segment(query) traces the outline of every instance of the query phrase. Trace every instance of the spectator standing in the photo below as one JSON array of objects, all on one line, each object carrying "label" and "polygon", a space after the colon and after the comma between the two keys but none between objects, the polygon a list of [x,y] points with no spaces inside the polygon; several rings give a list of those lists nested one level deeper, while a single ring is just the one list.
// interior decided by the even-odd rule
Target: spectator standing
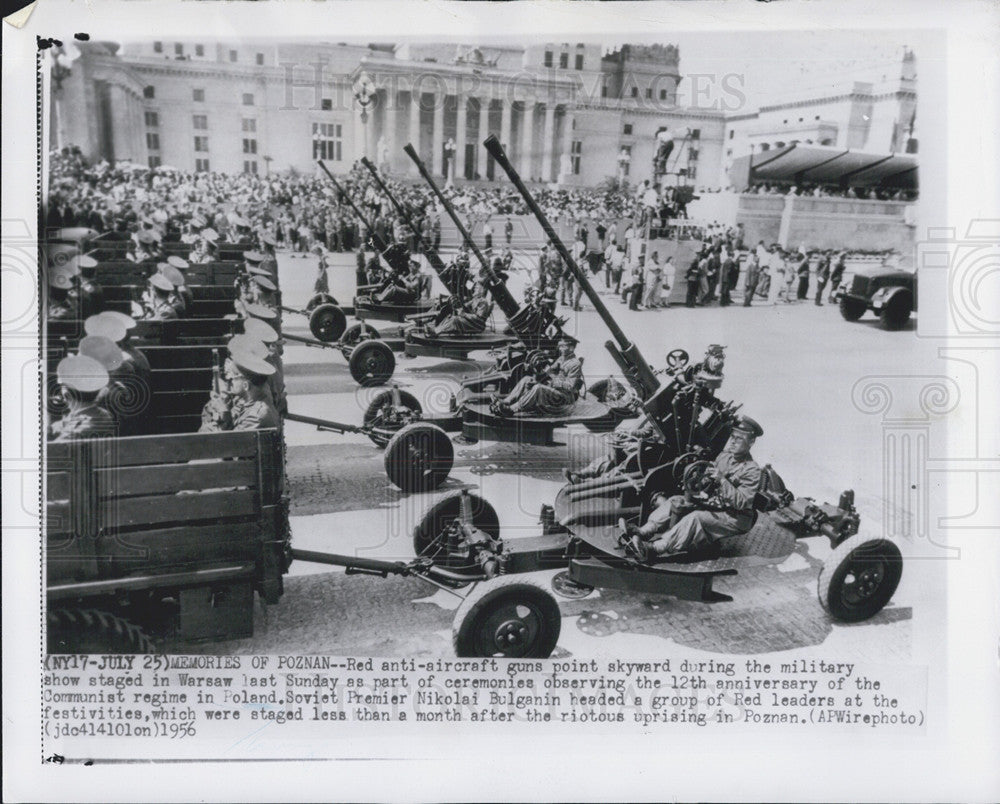
[{"label": "spectator standing", "polygon": [[821,254],[818,262],[816,279],[817,283],[817,290],[814,302],[816,306],[822,306],[822,299],[824,290],[829,278],[831,269],[830,262],[830,255],[828,251]]}]

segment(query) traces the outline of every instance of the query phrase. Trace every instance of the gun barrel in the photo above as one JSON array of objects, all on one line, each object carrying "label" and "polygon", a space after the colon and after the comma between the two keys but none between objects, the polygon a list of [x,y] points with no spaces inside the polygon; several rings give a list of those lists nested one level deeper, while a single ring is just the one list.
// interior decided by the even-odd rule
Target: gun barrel
[{"label": "gun barrel", "polygon": [[635,369],[642,383],[651,391],[659,387],[659,383],[649,366],[615,320],[585,274],[576,263],[507,157],[496,135],[491,135],[484,141],[484,146],[506,173],[543,229],[546,235],[574,276],[619,345],[624,354],[638,356]]},{"label": "gun barrel", "polygon": [[423,243],[424,251],[432,267],[444,282],[446,267],[439,254],[425,242],[419,229],[408,212],[403,206],[389,191],[375,166],[367,157],[363,156],[360,161],[369,171],[381,190],[413,233],[418,243]]},{"label": "gun barrel", "polygon": [[388,246],[377,237],[373,223],[368,219],[346,191],[342,187],[326,166],[322,160],[317,160],[317,164],[326,174],[340,194],[347,202],[351,207],[357,216],[367,228],[372,238],[376,241],[374,245],[379,252],[384,251]]}]

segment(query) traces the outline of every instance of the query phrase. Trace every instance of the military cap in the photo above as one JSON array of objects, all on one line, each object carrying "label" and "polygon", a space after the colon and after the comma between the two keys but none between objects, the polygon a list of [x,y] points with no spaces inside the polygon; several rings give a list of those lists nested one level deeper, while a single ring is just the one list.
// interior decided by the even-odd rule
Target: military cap
[{"label": "military cap", "polygon": [[745,415],[741,415],[738,420],[733,429],[740,432],[746,433],[754,438],[758,438],[763,435],[763,429],[755,420]]},{"label": "military cap", "polygon": [[244,260],[249,263],[259,263],[263,260],[265,256],[259,252],[251,250],[244,252]]},{"label": "military cap", "polygon": [[97,317],[109,318],[120,322],[125,327],[126,331],[131,330],[136,328],[137,322],[129,315],[116,311],[109,311],[100,312]]},{"label": "military cap", "polygon": [[48,283],[50,287],[67,290],[73,287],[73,278],[74,274],[65,266],[57,266],[48,270]]},{"label": "military cap", "polygon": [[[99,233],[91,228],[83,227],[70,227],[56,230],[50,239],[64,241],[79,241],[85,239],[92,238]],[[69,186],[73,186],[74,182],[70,179]]]},{"label": "military cap", "polygon": [[79,253],[78,245],[69,243],[50,243],[45,245],[45,251],[50,265],[60,265],[71,259]]},{"label": "military cap", "polygon": [[273,278],[273,275],[271,271],[260,264],[255,263],[248,265],[247,270],[251,275],[259,275]]},{"label": "military cap", "polygon": [[245,334],[250,335],[266,344],[277,342],[280,338],[279,334],[268,324],[263,320],[256,318],[250,318],[244,321],[243,330]]},{"label": "military cap", "polygon": [[190,222],[191,226],[199,229],[203,228],[207,225],[207,221],[204,217],[199,214],[197,214],[192,217]]},{"label": "military cap", "polygon": [[244,304],[244,307],[248,315],[257,318],[268,320],[276,317],[276,312],[268,306],[252,302]]},{"label": "military cap", "polygon": [[157,209],[152,213],[151,217],[154,222],[161,224],[165,223],[168,219],[166,212],[161,209]]},{"label": "military cap", "polygon": [[174,267],[166,263],[160,263],[158,266],[159,272],[167,278],[171,282],[174,287],[179,287],[185,284],[185,278],[181,272]]},{"label": "military cap", "polygon": [[262,358],[243,348],[238,348],[230,351],[233,362],[243,375],[251,379],[259,378],[263,378],[275,373],[275,367]]},{"label": "military cap", "polygon": [[211,228],[206,228],[201,231],[198,236],[202,239],[208,242],[213,243],[217,241],[219,236],[215,230]]},{"label": "military cap", "polygon": [[167,258],[167,263],[176,269],[183,270],[187,270],[190,266],[188,261],[177,255],[172,255]]},{"label": "military cap", "polygon": [[267,347],[263,342],[252,335],[244,333],[235,335],[230,339],[227,345],[228,351],[232,354],[242,351],[248,352],[258,357],[266,359],[269,353]]},{"label": "military cap", "polygon": [[98,261],[92,257],[86,254],[76,257],[76,265],[81,269],[95,269],[98,265]]},{"label": "military cap", "polygon": [[252,279],[261,287],[269,291],[275,291],[276,287],[273,281],[267,276],[254,272],[252,275]]},{"label": "military cap", "polygon": [[95,359],[109,372],[113,371],[121,366],[125,360],[120,348],[109,338],[99,335],[87,335],[79,341],[78,354]]},{"label": "military cap", "polygon": [[558,341],[561,343],[566,343],[570,345],[575,346],[580,342],[575,338],[567,334],[563,334]]},{"label": "military cap", "polygon": [[62,269],[72,278],[80,275],[81,272],[79,267],[78,258],[74,256],[58,264],[58,267]]},{"label": "military cap", "polygon": [[123,321],[104,313],[88,317],[84,323],[84,328],[88,336],[101,336],[115,343],[121,342],[127,335],[127,328]]},{"label": "military cap", "polygon": [[158,272],[152,275],[149,280],[150,284],[157,289],[165,291],[173,291],[175,286],[164,274]]},{"label": "military cap", "polygon": [[156,242],[157,239],[155,235],[151,230],[143,229],[137,233],[137,239],[140,243],[148,245]]},{"label": "military cap", "polygon": [[267,246],[276,247],[276,241],[274,237],[269,234],[264,234],[261,238],[262,243]]},{"label": "military cap", "polygon": [[58,382],[74,390],[86,393],[92,393],[100,390],[106,386],[109,380],[108,372],[101,363],[94,359],[83,355],[71,355],[62,359],[58,365],[56,373]]},{"label": "military cap", "polygon": [[246,219],[239,215],[234,213],[230,215],[229,219],[234,226],[238,228],[248,228],[249,224]]},{"label": "military cap", "polygon": [[725,346],[716,344],[713,344],[708,347],[706,351],[706,355],[708,355],[722,358],[725,356],[724,353]]}]

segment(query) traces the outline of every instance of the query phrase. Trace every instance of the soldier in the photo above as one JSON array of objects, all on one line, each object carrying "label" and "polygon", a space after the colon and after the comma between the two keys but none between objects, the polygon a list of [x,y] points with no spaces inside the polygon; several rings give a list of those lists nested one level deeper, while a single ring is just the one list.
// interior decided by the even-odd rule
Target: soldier
[{"label": "soldier", "polygon": [[507,216],[504,229],[506,245],[509,247],[511,245],[514,228],[511,218]]},{"label": "soldier", "polygon": [[179,277],[180,281],[176,288],[177,292],[183,300],[187,308],[191,307],[193,300],[193,294],[186,283],[186,272],[190,267],[190,263],[186,260],[178,255],[170,255],[166,261],[177,273],[176,277]]},{"label": "soldier", "polygon": [[279,413],[283,416],[287,413],[287,397],[283,375],[282,346],[283,342],[275,329],[261,319],[255,318],[248,318],[244,323],[244,334],[257,340],[264,344],[266,348],[265,360],[275,367],[275,373],[268,378],[268,383],[271,389],[273,402]]},{"label": "soldier", "polygon": [[158,272],[167,278],[173,287],[173,291],[170,296],[169,301],[176,311],[179,319],[186,316],[188,309],[188,301],[193,298],[190,290],[186,287],[184,275],[177,269],[168,263],[162,262],[157,265]]},{"label": "soldier", "polygon": [[94,359],[104,367],[108,374],[108,382],[98,394],[96,401],[111,413],[118,426],[118,433],[125,436],[134,435],[144,430],[143,415],[144,402],[149,399],[150,388],[138,378],[134,363],[126,359],[121,349],[110,339],[102,335],[88,335],[80,340],[78,350],[80,355]]},{"label": "soldier", "polygon": [[[327,253],[321,244],[317,244],[314,250],[318,257],[318,271],[313,290],[313,294],[329,294],[329,282],[327,273],[329,266],[327,259]],[[360,258],[359,262],[363,270],[363,253],[359,253]],[[358,284],[364,284],[363,282]]]},{"label": "soldier", "polygon": [[440,217],[436,212],[433,217],[431,228],[434,246],[435,251],[440,251],[441,237],[441,222]]},{"label": "soldier", "polygon": [[817,284],[817,290],[814,302],[816,306],[823,306],[822,298],[825,287],[830,277],[831,265],[830,266],[831,256],[829,250],[821,253],[818,263],[816,276]]},{"label": "soldier", "polygon": [[113,417],[97,400],[98,394],[107,386],[109,378],[107,372],[99,362],[89,357],[78,355],[71,355],[62,359],[56,368],[61,395],[68,408],[63,417],[49,426],[49,438],[53,441],[68,441],[97,436],[112,436],[116,434],[116,427]]},{"label": "soldier", "polygon": [[233,400],[231,409],[233,430],[249,430],[280,427],[281,421],[278,413],[274,406],[267,401],[268,391],[267,378],[275,373],[275,368],[265,360],[244,349],[237,349],[232,352],[231,356],[238,373],[233,379],[231,386]]},{"label": "soldier", "polygon": [[751,252],[748,257],[745,282],[743,306],[747,307],[751,306],[751,302],[755,293],[760,276],[760,266],[759,259],[756,253]]},{"label": "soldier", "polygon": [[830,291],[828,301],[833,302],[835,294],[842,280],[846,265],[846,253],[842,251],[837,254],[836,262],[830,276]]},{"label": "soldier", "polygon": [[80,317],[84,318],[97,313],[103,308],[104,293],[101,287],[96,281],[96,269],[99,262],[87,254],[76,257],[76,264],[79,270],[79,274],[77,278],[80,301]]},{"label": "soldier", "polygon": [[59,266],[48,269],[48,280],[49,290],[46,320],[61,320],[72,319],[77,316],[77,299],[71,299],[69,294],[73,287],[72,270],[65,266]]},{"label": "soldier", "polygon": [[483,332],[486,328],[486,324],[493,307],[492,302],[487,298],[484,286],[478,281],[474,288],[472,298],[466,303],[462,303],[442,321],[438,325],[427,324],[425,328],[430,335],[459,334],[470,334]]},{"label": "soldier", "polygon": [[761,470],[750,454],[750,449],[763,432],[757,421],[743,415],[734,428],[724,449],[715,460],[706,476],[706,485],[711,495],[706,501],[696,503],[681,495],[667,499],[664,494],[654,495],[655,508],[642,526],[628,525],[629,549],[640,561],[651,562],[660,556],[688,551],[719,549],[721,539],[746,533],[754,524],[754,500],[760,485]]},{"label": "soldier", "polygon": [[495,415],[507,416],[536,413],[544,415],[559,415],[575,402],[583,385],[582,362],[575,354],[575,339],[565,335],[559,342],[559,356],[536,375],[528,373],[518,382],[506,397],[494,396],[490,406]]},{"label": "soldier", "polygon": [[133,317],[143,320],[173,320],[179,317],[175,306],[170,303],[175,287],[162,273],[157,272],[150,277],[147,288],[140,302],[133,302],[133,308],[136,313]]},{"label": "soldier", "polygon": [[264,233],[260,238],[262,256],[261,267],[267,270],[271,276],[277,276],[278,268],[275,251],[276,247],[276,241],[270,234]]},{"label": "soldier", "polygon": [[809,289],[810,275],[810,265],[809,258],[805,252],[801,250],[796,259],[796,267],[795,271],[798,279],[798,284],[796,298],[800,301],[807,299]]},{"label": "soldier", "polygon": [[126,254],[128,260],[138,263],[157,259],[159,254],[158,239],[155,233],[150,229],[143,228],[136,233],[133,238],[135,246],[133,252]]},{"label": "soldier", "polygon": [[130,363],[135,374],[150,386],[152,374],[149,362],[145,355],[130,342],[130,330],[136,327],[136,321],[125,314],[114,311],[105,311],[85,320],[84,324],[86,335],[102,336],[112,341],[121,351],[126,362]]},{"label": "soldier", "polygon": [[218,239],[218,234],[213,228],[205,228],[198,233],[194,248],[189,255],[189,261],[194,264],[203,264],[211,262],[215,259],[216,244]]}]

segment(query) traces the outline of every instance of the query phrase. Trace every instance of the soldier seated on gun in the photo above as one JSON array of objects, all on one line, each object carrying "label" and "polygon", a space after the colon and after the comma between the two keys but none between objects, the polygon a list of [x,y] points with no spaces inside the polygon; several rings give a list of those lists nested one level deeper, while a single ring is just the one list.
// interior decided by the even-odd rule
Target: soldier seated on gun
[{"label": "soldier seated on gun", "polygon": [[388,304],[415,304],[421,296],[425,285],[424,280],[419,271],[419,264],[411,260],[409,268],[397,274],[390,279],[388,285],[377,294],[377,301]]},{"label": "soldier seated on gun", "polygon": [[485,289],[481,283],[477,283],[473,291],[472,298],[466,302],[459,302],[455,309],[442,321],[436,325],[428,323],[425,327],[426,331],[432,335],[453,334],[451,335],[482,333],[485,329],[493,304],[486,296]]},{"label": "soldier seated on gun", "polygon": [[139,302],[133,302],[133,317],[140,320],[173,320],[179,317],[176,309],[171,303],[171,297],[175,288],[173,284],[162,273],[156,272],[149,278],[148,285]]},{"label": "soldier seated on gun", "polygon": [[734,428],[726,445],[705,476],[703,489],[708,495],[706,499],[699,501],[692,499],[690,494],[666,498],[664,494],[654,495],[652,502],[656,505],[644,525],[627,525],[627,548],[639,561],[651,563],[661,556],[683,552],[704,551],[712,553],[722,546],[720,540],[748,532],[754,524],[754,500],[760,485],[761,470],[750,454],[750,449],[763,432],[758,422],[743,415]]},{"label": "soldier seated on gun", "polygon": [[49,426],[48,435],[51,441],[68,441],[97,436],[117,436],[117,427],[111,414],[98,400],[99,393],[107,386],[109,379],[108,373],[100,363],[92,358],[79,355],[71,355],[62,359],[58,365],[56,374],[60,387],[60,395],[67,409],[64,415]]},{"label": "soldier seated on gun", "polygon": [[[608,439],[609,449],[578,472],[563,468],[563,475],[567,482],[575,484],[587,479],[596,478],[617,470],[626,462],[629,457],[637,453],[645,443],[662,442],[662,437],[658,428],[654,426],[648,416],[644,414],[637,423],[623,422],[618,425]],[[638,397],[616,381],[611,380],[622,392],[611,389],[605,394],[604,403],[610,407],[626,407],[637,411],[639,404]]]},{"label": "soldier seated on gun", "polygon": [[583,385],[582,362],[575,354],[576,340],[565,335],[559,342],[559,356],[546,366],[539,369],[535,374],[527,373],[504,398],[494,395],[490,408],[497,415],[506,416],[522,414],[560,415],[575,402]]}]

